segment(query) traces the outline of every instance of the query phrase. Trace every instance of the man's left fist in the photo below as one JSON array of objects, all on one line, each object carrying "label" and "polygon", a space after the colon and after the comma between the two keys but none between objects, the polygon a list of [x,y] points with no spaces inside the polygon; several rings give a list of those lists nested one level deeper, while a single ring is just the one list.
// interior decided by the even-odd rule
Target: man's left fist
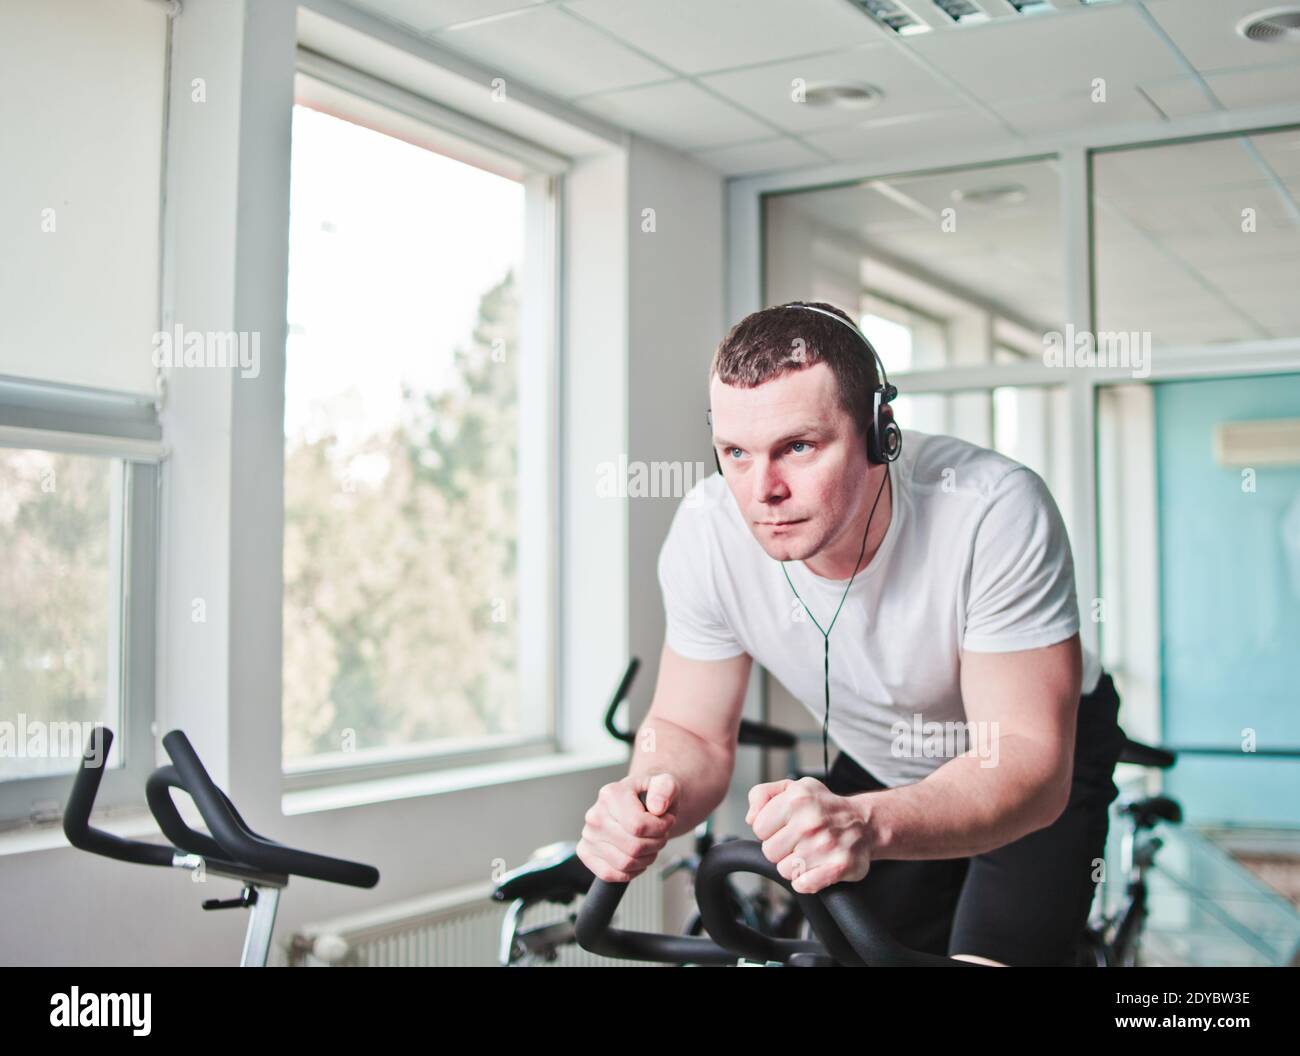
[{"label": "man's left fist", "polygon": [[796,780],[788,779],[756,785],[749,791],[749,808],[745,819],[762,845],[763,855],[777,866],[778,871],[798,893],[812,894],[838,882],[862,880],[868,872],[873,848],[865,797],[842,797],[830,792],[823,783],[809,776]]}]

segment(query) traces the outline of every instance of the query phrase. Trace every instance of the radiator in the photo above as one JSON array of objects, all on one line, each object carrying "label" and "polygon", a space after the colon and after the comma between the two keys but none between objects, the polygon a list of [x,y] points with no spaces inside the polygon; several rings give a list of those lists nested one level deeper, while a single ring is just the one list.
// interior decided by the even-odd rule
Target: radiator
[{"label": "radiator", "polygon": [[[497,966],[501,925],[508,906],[490,900],[491,884],[474,884],[299,928],[288,941],[289,966],[362,966],[385,967],[418,966]],[[662,931],[663,889],[652,873],[627,889],[614,922],[616,927],[653,932]],[[563,948],[553,966],[559,967],[645,965],[640,962],[618,961],[593,955],[572,944]],[[525,917],[525,926],[562,920],[581,906],[581,896],[568,906],[543,904],[531,907]]]}]

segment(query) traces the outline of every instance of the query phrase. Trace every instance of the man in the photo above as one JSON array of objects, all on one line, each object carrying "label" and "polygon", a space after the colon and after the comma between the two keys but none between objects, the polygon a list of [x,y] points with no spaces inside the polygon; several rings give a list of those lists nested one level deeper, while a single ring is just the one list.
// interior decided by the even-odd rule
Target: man
[{"label": "man", "polygon": [[1087,919],[1107,831],[1107,807],[1117,794],[1111,775],[1123,737],[1113,683],[1081,648],[1072,556],[1060,513],[1039,476],[1008,458],[957,439],[905,430],[896,462],[880,439],[889,414],[874,356],[845,313],[827,304],[796,304],[757,311],[733,327],[716,351],[710,370],[711,421],[722,474],[705,479],[678,509],[658,563],[668,625],[656,690],[637,745],[653,730],[653,751],[636,751],[628,777],[605,786],[587,816],[577,854],[601,879],[626,882],[650,866],[668,838],[688,832],[720,804],[731,780],[743,696],[754,658],[824,722],[840,753],[824,782],[810,777],[761,784],[750,790],[747,822],[782,875],[805,893],[842,881],[858,882],[895,938],[917,949],[998,965],[1068,964]]}]

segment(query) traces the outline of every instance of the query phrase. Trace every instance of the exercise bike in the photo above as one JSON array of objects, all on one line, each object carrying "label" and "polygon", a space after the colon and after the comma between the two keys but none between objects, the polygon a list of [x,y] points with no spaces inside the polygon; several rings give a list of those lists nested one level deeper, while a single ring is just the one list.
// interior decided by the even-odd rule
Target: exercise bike
[{"label": "exercise bike", "polygon": [[[1119,803],[1119,814],[1125,825],[1121,846],[1120,872],[1124,888],[1123,901],[1112,914],[1104,912],[1104,883],[1098,894],[1099,908],[1090,921],[1078,951],[1077,966],[1134,967],[1139,964],[1139,939],[1148,914],[1148,893],[1146,875],[1164,841],[1151,832],[1160,821],[1173,825],[1182,823],[1181,805],[1169,796],[1159,795],[1126,798]],[[1176,763],[1176,753],[1126,739],[1119,761],[1164,770]]]},{"label": "exercise bike", "polygon": [[[860,886],[849,883],[835,884],[813,895],[796,893],[754,840],[721,842],[705,855],[695,875],[695,896],[708,938],[690,938],[616,929],[610,925],[628,884],[593,881],[575,921],[576,939],[585,950],[607,957],[676,964],[811,967],[985,967],[979,963],[922,952],[899,943],[877,917]],[[1121,907],[1112,915],[1099,914],[1091,920],[1075,951],[1074,966],[1124,967],[1137,965],[1140,936],[1147,913],[1146,870],[1150,868],[1162,842],[1150,832],[1159,821],[1177,825],[1183,816],[1178,802],[1164,796],[1130,798],[1121,802],[1119,812],[1127,822],[1121,868],[1127,893]],[[729,894],[735,874],[757,874],[787,890],[807,920],[807,934],[801,937],[777,936],[758,931],[736,915]],[[1175,764],[1174,753],[1126,739],[1119,761],[1165,769]]]},{"label": "exercise bike", "polygon": [[[258,835],[249,828],[225,793],[213,782],[184,733],[174,729],[162,739],[172,764],[158,767],[146,782],[146,797],[151,813],[172,846],[122,838],[92,827],[89,821],[113,739],[111,729],[97,725],[91,733],[63,815],[63,830],[73,847],[121,861],[182,869],[204,878],[209,875],[238,880],[244,885],[238,898],[206,900],[202,904],[204,910],[245,909],[251,910],[239,966],[266,966],[280,894],[294,875],[362,888],[373,888],[379,881],[379,871],[368,865],[294,849]],[[184,822],[171,797],[171,788],[189,794],[211,834],[194,831]]]},{"label": "exercise bike", "polygon": [[[510,903],[502,924],[498,959],[501,966],[520,967],[555,962],[562,948],[575,942],[575,914],[569,913],[564,919],[528,926],[525,919],[532,908],[546,904],[570,906],[579,895],[585,895],[595,877],[576,854],[576,842],[563,842],[539,848],[525,864],[503,875],[491,895],[494,901]],[[729,884],[728,898],[737,916],[762,932],[780,935],[795,935],[802,925],[802,917],[793,901],[773,896],[771,889],[748,892]],[[658,873],[663,881],[682,871],[693,879],[701,859],[718,843],[710,817],[695,828],[691,852],[666,863]],[[738,733],[738,745],[793,752],[798,742],[794,734],[763,723],[742,718]],[[603,724],[612,737],[632,746],[637,734],[617,726],[617,714],[639,669],[640,660],[632,657],[606,709]],[[704,927],[697,911],[692,913],[683,930],[686,935],[701,936]]]}]

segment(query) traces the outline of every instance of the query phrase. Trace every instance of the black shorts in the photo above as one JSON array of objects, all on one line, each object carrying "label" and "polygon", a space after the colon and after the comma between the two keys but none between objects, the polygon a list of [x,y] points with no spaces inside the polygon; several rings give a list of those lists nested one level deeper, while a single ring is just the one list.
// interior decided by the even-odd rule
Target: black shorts
[{"label": "black shorts", "polygon": [[[1086,924],[1095,889],[1096,860],[1103,857],[1108,828],[1108,807],[1118,794],[1112,776],[1124,735],[1117,721],[1119,699],[1110,675],[1103,673],[1095,691],[1080,698],[1071,794],[1066,809],[1054,823],[993,851],[967,858],[935,860],[874,860],[860,884],[895,937],[904,944],[934,954],[973,954],[1014,966],[1070,965]],[[832,766],[826,785],[836,794],[848,795],[887,787],[842,752]]]}]

